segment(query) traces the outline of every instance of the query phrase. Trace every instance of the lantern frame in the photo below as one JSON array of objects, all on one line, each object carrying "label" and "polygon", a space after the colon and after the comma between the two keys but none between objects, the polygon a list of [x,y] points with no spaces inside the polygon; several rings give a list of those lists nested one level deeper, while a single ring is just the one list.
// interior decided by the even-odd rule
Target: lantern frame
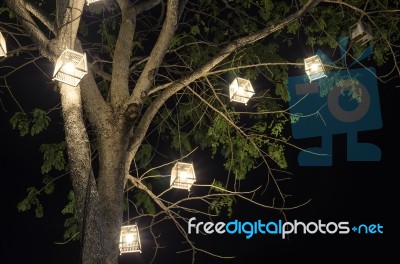
[{"label": "lantern frame", "polygon": [[350,37],[352,41],[361,46],[367,43],[373,39],[373,36],[371,32],[370,28],[368,24],[362,21],[358,21],[357,23],[350,27]]},{"label": "lantern frame", "polygon": [[57,60],[56,65],[54,70],[53,79],[67,84],[73,86],[77,86],[85,75],[87,74],[87,61],[85,53],[80,53],[70,49],[65,49]]},{"label": "lantern frame", "polygon": [[[120,240],[119,245],[120,255],[126,253],[131,253],[138,252],[142,253],[141,248],[140,234],[139,233],[138,227],[135,223],[135,225],[126,225],[121,227]],[[132,241],[128,241],[131,240],[132,238]]]},{"label": "lantern frame", "polygon": [[321,60],[319,56],[317,55],[315,55],[308,58],[304,59],[305,71],[309,78],[310,83],[311,82],[313,81],[327,76],[325,73],[325,70]]},{"label": "lantern frame", "polygon": [[250,81],[246,79],[238,77],[236,77],[229,86],[229,92],[230,100],[233,101],[243,103],[247,106],[247,103],[250,99],[255,93],[252,85]]},{"label": "lantern frame", "polygon": [[192,163],[176,162],[173,168],[172,167],[170,182],[170,186],[174,188],[190,190],[190,189],[196,180],[196,178],[194,168]]},{"label": "lantern frame", "polygon": [[6,41],[2,33],[0,31],[0,57],[7,57],[7,50]]}]

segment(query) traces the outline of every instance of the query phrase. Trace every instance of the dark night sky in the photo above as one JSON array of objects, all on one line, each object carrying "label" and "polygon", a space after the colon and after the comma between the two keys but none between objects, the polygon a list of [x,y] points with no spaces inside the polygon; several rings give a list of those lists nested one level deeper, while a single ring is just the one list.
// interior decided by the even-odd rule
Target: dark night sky
[{"label": "dark night sky", "polygon": [[[312,199],[307,206],[288,212],[287,216],[289,220],[314,221],[321,219],[325,221],[348,221],[355,224],[380,224],[384,226],[384,235],[338,235],[324,236],[318,235],[292,236],[289,241],[270,236],[257,236],[247,240],[242,236],[215,235],[199,239],[199,245],[208,245],[217,253],[236,254],[237,258],[228,262],[197,255],[198,263],[247,263],[250,256],[267,261],[271,259],[284,260],[292,258],[310,260],[317,259],[316,254],[322,252],[324,258],[329,257],[342,259],[344,251],[361,259],[367,259],[371,256],[389,256],[389,238],[394,238],[398,231],[394,224],[394,213],[397,208],[397,187],[395,179],[397,173],[397,153],[399,144],[395,126],[398,118],[395,100],[400,99],[400,92],[395,87],[396,83],[379,84],[380,99],[383,122],[383,128],[379,130],[361,133],[360,137],[363,141],[377,144],[382,149],[382,160],[378,162],[347,162],[345,150],[346,139],[344,135],[334,135],[334,165],[330,167],[297,167],[297,151],[289,151],[289,169],[294,172],[292,179],[285,187],[286,192],[294,196],[287,201],[292,204]],[[61,180],[56,187],[58,195],[50,197],[44,196],[44,219],[35,219],[33,212],[19,213],[16,208],[17,203],[24,198],[26,188],[32,185],[40,186],[40,157],[38,149],[41,140],[56,141],[62,136],[62,125],[56,122],[45,135],[21,138],[16,132],[11,132],[9,120],[16,107],[4,89],[0,96],[4,108],[0,113],[0,135],[1,175],[4,180],[2,193],[3,211],[2,221],[3,225],[2,263],[79,263],[79,244],[58,245],[54,243],[62,240],[63,225],[60,210],[66,202],[65,193],[69,183],[68,179]],[[58,103],[58,96],[52,89],[52,85],[42,86],[43,76],[29,75],[30,71],[26,71],[27,76],[11,85],[15,96],[27,111],[37,107],[52,108]],[[276,212],[255,207],[240,201],[233,217],[243,221],[256,220],[274,220],[282,218]],[[121,258],[124,263],[146,263],[153,250],[146,248],[146,241],[149,241],[149,234],[145,232],[142,236],[143,254],[126,255]],[[171,246],[160,250],[160,254],[155,263],[169,263],[178,258]],[[161,228],[164,245],[171,245],[176,239],[177,233],[171,228]],[[262,173],[258,171],[249,175],[249,180],[259,181]],[[298,140],[293,142],[307,146],[307,140]],[[57,121],[59,114],[53,113],[52,118]],[[184,254],[185,262],[189,262],[188,254]],[[213,174],[212,167],[204,174]],[[177,244],[178,249],[182,246]]]}]

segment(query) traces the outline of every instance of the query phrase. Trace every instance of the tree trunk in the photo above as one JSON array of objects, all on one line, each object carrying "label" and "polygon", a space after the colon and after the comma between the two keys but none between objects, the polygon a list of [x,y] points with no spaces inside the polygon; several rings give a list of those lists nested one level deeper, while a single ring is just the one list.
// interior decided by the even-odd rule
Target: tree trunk
[{"label": "tree trunk", "polygon": [[80,88],[62,84],[60,84],[60,91],[63,114],[64,121],[65,135],[67,146],[69,162],[71,170],[70,173],[76,200],[76,208],[81,229],[81,238],[83,239],[82,258],[82,263],[89,263],[98,264],[103,262],[104,254],[102,242],[104,238],[101,227],[101,223],[99,201],[96,184],[93,175],[89,142],[87,132],[83,121]]},{"label": "tree trunk", "polygon": [[123,115],[116,115],[105,122],[108,124],[103,126],[98,133],[99,149],[99,172],[97,185],[93,173],[91,159],[91,152],[87,132],[83,121],[80,88],[61,84],[60,90],[69,160],[71,167],[71,175],[76,201],[76,205],[83,243],[81,260],[83,264],[113,264],[118,262],[120,229],[123,215],[123,195],[126,157],[128,142],[128,130]]},{"label": "tree trunk", "polygon": [[126,150],[128,143],[127,141],[128,137],[124,125],[124,120],[117,117],[109,123],[111,124],[105,133],[102,133],[99,144],[99,176],[98,183],[99,201],[102,214],[102,229],[104,236],[104,245],[105,263],[118,263],[119,248],[120,230],[123,218],[123,197],[124,189]]}]

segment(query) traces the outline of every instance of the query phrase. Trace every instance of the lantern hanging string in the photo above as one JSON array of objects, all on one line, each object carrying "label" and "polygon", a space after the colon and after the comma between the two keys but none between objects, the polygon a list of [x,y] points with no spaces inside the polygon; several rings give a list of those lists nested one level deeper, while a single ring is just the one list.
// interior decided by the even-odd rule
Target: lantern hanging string
[{"label": "lantern hanging string", "polygon": [[177,121],[178,133],[179,149],[179,153],[180,151],[179,156],[180,154],[179,160],[183,159],[182,158],[182,149],[181,138],[180,129],[179,114],[178,107],[177,109],[178,104],[177,102],[176,106],[177,112],[176,117],[177,115]]},{"label": "lantern hanging string", "polygon": [[129,201],[129,197],[128,195],[129,189],[126,190],[127,207],[127,216],[128,226],[130,223],[130,211],[129,206],[130,208]]}]

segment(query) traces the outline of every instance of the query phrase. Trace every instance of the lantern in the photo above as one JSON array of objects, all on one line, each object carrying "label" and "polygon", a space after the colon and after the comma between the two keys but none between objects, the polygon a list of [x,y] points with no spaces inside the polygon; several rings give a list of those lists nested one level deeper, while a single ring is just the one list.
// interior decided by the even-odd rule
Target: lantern
[{"label": "lantern", "polygon": [[170,186],[175,188],[184,189],[190,190],[191,187],[196,180],[193,164],[189,163],[177,162],[172,169],[171,174],[170,182]]},{"label": "lantern", "polygon": [[120,254],[125,253],[140,252],[141,254],[141,246],[139,233],[138,226],[136,225],[126,225],[128,226],[123,226],[121,227],[120,240],[119,246],[120,252]]},{"label": "lantern", "polygon": [[249,80],[237,77],[233,81],[230,85],[229,88],[230,100],[246,104],[249,100],[254,94],[254,90]]},{"label": "lantern", "polygon": [[57,80],[64,83],[68,84],[72,86],[77,86],[81,80],[87,72],[87,65],[86,54],[77,52],[69,49],[65,49],[61,55],[57,60],[53,76],[53,80]]},{"label": "lantern", "polygon": [[6,57],[7,55],[7,51],[6,42],[4,37],[0,31],[0,57]]},{"label": "lantern", "polygon": [[370,41],[373,37],[371,33],[369,25],[364,22],[360,21],[351,27],[350,28],[350,36],[353,41],[359,45],[363,45]]},{"label": "lantern", "polygon": [[307,58],[304,61],[305,67],[305,71],[309,78],[310,82],[321,78],[326,77],[326,76],[322,62],[318,55],[314,55],[314,56]]}]

